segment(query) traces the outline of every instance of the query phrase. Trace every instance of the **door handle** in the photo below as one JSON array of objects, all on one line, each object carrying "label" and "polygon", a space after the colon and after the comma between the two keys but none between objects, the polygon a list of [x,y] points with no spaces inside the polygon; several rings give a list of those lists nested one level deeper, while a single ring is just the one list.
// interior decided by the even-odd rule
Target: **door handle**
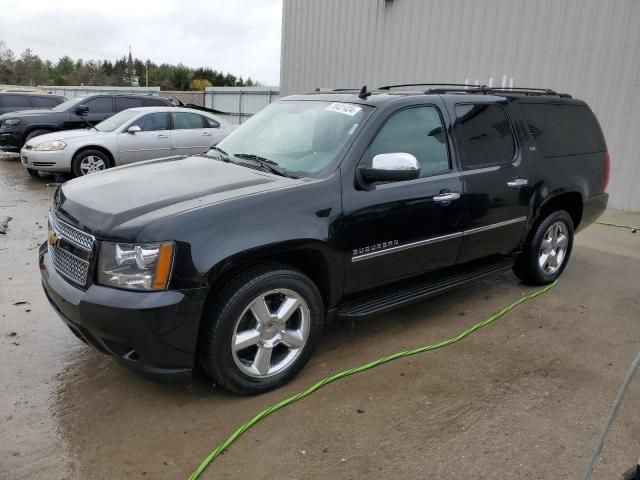
[{"label": "door handle", "polygon": [[440,194],[433,197],[433,201],[439,203],[448,203],[454,200],[456,200],[460,198],[460,194],[456,192],[444,192]]},{"label": "door handle", "polygon": [[517,178],[507,182],[507,186],[511,188],[518,188],[523,187],[528,185],[528,180],[526,179],[521,178]]},{"label": "door handle", "polygon": [[207,132],[204,132],[200,135],[205,136],[212,136],[212,134]]},{"label": "door handle", "polygon": [[163,138],[168,138],[168,135],[163,134],[159,134],[158,137],[158,138],[165,139]]}]

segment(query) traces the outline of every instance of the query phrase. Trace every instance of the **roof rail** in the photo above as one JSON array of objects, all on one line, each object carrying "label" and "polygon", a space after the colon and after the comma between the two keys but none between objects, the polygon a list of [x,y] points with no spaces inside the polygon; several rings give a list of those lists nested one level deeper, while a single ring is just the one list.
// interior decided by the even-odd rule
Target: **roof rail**
[{"label": "roof rail", "polygon": [[467,84],[449,83],[409,83],[407,84],[388,85],[377,88],[380,90],[390,90],[394,88],[408,87],[415,86],[437,86],[456,87],[477,88],[475,89],[482,88],[488,88],[484,85]]}]

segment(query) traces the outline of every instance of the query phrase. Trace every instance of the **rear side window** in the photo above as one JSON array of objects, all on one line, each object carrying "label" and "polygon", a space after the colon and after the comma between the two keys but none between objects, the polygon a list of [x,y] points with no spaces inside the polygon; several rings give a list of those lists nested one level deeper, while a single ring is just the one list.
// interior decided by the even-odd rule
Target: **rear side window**
[{"label": "rear side window", "polygon": [[375,155],[389,153],[409,153],[416,157],[420,165],[420,176],[424,177],[439,172],[445,171],[450,168],[448,154],[443,126],[438,110],[430,106],[408,108],[396,113],[386,122],[369,147],[365,156],[365,162],[370,164]]},{"label": "rear side window", "polygon": [[61,99],[60,99],[56,97],[33,97],[32,99],[38,107],[47,108],[52,108],[56,106],[61,103]]},{"label": "rear side window", "polygon": [[129,97],[116,97],[116,111],[119,112],[131,108],[141,107],[143,106],[141,98]]},{"label": "rear side window", "polygon": [[2,95],[2,106],[5,108],[31,108],[32,104],[29,99],[26,95]]},{"label": "rear side window", "polygon": [[145,106],[167,106],[166,102],[160,99],[154,98],[146,98],[142,99],[142,101]]},{"label": "rear side window", "polygon": [[515,144],[510,122],[504,110],[501,106],[493,104],[456,104],[455,109],[456,119],[454,129],[458,152],[463,168],[469,169],[487,165],[512,162],[515,151]]},{"label": "rear side window", "polygon": [[220,126],[219,122],[210,118],[206,117],[203,116],[204,123],[206,128],[219,128]]},{"label": "rear side window", "polygon": [[583,105],[557,104],[521,104],[520,107],[527,121],[530,132],[535,139],[536,143],[544,157],[556,157],[601,152],[606,150],[604,139],[594,115],[588,106]]},{"label": "rear side window", "polygon": [[192,113],[184,112],[176,112],[171,114],[173,118],[173,130],[188,129],[200,129],[204,128],[203,119],[200,115]]},{"label": "rear side window", "polygon": [[89,108],[89,113],[113,113],[113,104],[112,97],[97,97],[92,99],[85,102],[85,103]]}]

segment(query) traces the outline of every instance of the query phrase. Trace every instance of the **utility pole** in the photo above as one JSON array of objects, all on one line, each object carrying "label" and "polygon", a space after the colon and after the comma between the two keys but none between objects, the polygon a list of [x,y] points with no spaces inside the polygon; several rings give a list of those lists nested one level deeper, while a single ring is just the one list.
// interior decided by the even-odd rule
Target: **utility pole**
[{"label": "utility pole", "polygon": [[148,89],[149,84],[148,77],[148,65],[149,61],[148,61],[146,62],[145,63],[145,80],[146,86]]}]

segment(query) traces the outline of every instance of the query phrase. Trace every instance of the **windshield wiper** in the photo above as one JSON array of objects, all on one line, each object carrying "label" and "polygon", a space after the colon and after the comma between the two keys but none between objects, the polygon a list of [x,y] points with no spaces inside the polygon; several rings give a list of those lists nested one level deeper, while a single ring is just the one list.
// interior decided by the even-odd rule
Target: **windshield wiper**
[{"label": "windshield wiper", "polygon": [[287,177],[291,177],[291,174],[287,173],[286,169],[279,166],[276,162],[260,156],[253,154],[240,153],[232,155],[237,158],[251,160],[255,162],[264,169],[276,174]]},{"label": "windshield wiper", "polygon": [[231,159],[229,158],[229,154],[221,148],[215,145],[211,147],[211,150],[214,150],[219,153],[219,158],[225,162],[227,163],[231,162]]}]

